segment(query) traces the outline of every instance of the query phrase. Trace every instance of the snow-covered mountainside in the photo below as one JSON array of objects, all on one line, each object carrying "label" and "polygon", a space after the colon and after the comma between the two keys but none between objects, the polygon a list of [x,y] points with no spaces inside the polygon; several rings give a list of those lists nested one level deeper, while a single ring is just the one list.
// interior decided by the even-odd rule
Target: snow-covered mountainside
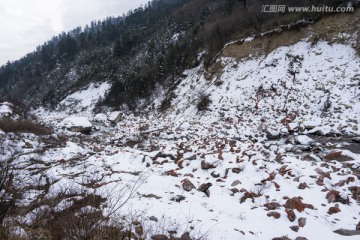
[{"label": "snow-covered mountainside", "polygon": [[[360,58],[353,46],[357,32],[341,33],[342,42],[321,40],[314,42],[311,34],[287,45],[276,47],[265,53],[260,52],[240,58],[235,53],[260,38],[228,44],[213,65],[208,70],[202,65],[184,72],[184,77],[171,92],[158,98],[142,113],[116,112],[113,118],[114,112],[108,109],[96,114],[91,112],[96,102],[109,87],[107,83],[96,87],[91,84],[88,89],[69,95],[54,113],[40,108],[35,112],[41,121],[55,126],[55,134],[43,138],[32,134],[18,135],[0,132],[0,136],[4,158],[16,155],[14,162],[19,172],[14,181],[20,186],[33,191],[24,192],[22,206],[33,206],[41,198],[46,199],[60,193],[67,193],[68,189],[80,189],[89,192],[95,189],[96,193],[108,199],[108,211],[114,210],[139,221],[133,227],[136,235],[149,239],[168,239],[169,231],[176,231],[175,236],[187,231],[195,238],[221,239],[358,239],[360,234],[360,128]],[[93,129],[88,135],[70,132],[62,123],[67,118],[86,117],[93,122]],[[35,205],[30,212],[22,212],[17,218],[24,226],[36,220],[36,214],[47,207]],[[69,197],[68,201],[60,201],[54,208],[55,213],[75,199]],[[165,99],[172,104],[166,110],[157,111]],[[199,111],[199,104],[205,100],[202,107],[203,111]],[[62,107],[72,110],[61,111]]]}]

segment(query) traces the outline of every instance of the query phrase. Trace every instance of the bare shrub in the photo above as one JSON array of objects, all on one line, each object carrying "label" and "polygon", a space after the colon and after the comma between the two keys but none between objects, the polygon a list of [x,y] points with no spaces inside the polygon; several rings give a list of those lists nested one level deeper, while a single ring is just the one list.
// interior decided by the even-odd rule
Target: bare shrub
[{"label": "bare shrub", "polygon": [[33,133],[37,135],[47,135],[51,133],[52,132],[50,128],[44,126],[31,120],[17,120],[5,119],[1,119],[0,122],[0,129],[4,131],[5,132],[24,133],[24,132],[29,133]]},{"label": "bare shrub", "polygon": [[200,97],[199,102],[197,104],[197,108],[199,111],[203,111],[208,110],[208,108],[212,101],[209,96],[210,95],[206,95],[202,94]]}]

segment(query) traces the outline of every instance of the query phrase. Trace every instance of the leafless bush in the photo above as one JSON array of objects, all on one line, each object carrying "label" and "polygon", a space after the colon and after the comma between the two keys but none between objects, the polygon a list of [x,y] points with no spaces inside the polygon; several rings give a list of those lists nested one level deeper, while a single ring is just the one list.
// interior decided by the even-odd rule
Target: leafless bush
[{"label": "leafless bush", "polygon": [[33,133],[37,135],[46,135],[51,133],[52,132],[50,128],[44,126],[31,120],[17,120],[5,119],[1,119],[0,122],[0,129],[6,132],[22,133],[25,132],[29,133]]}]

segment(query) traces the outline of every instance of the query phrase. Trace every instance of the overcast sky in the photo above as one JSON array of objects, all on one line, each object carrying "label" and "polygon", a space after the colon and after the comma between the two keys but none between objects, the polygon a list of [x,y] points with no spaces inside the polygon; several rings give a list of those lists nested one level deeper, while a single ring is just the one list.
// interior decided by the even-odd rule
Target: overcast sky
[{"label": "overcast sky", "polygon": [[5,64],[8,60],[13,61],[18,59],[35,49],[39,45],[50,39],[52,36],[57,35],[63,31],[68,31],[78,26],[84,26],[94,20],[101,20],[109,16],[118,16],[140,6],[149,0],[54,0],[0,0],[0,65]]}]

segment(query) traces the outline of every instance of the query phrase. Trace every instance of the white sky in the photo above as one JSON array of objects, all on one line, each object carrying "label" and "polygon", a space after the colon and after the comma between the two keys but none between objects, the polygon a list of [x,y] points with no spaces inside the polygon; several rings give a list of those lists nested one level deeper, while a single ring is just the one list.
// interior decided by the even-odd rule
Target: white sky
[{"label": "white sky", "polygon": [[142,5],[148,2],[148,0],[55,0],[0,0],[0,65],[5,64],[8,60],[13,61],[18,59],[35,49],[39,45],[50,39],[52,36],[57,35],[63,31],[68,31],[78,26],[84,26],[94,20],[102,20],[109,16],[118,16]]}]

